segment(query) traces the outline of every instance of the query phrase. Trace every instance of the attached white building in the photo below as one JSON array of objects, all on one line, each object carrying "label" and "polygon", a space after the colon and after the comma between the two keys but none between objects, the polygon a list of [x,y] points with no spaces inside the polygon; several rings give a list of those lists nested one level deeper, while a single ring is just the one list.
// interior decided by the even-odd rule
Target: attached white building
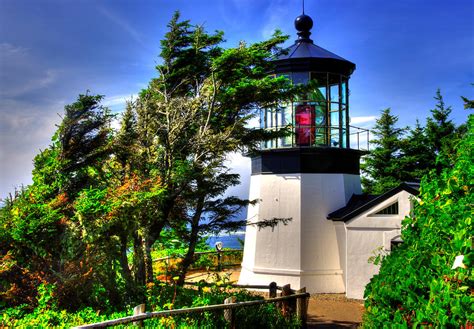
[{"label": "attached white building", "polygon": [[328,215],[328,218],[335,224],[340,257],[342,264],[346,296],[349,298],[362,299],[366,285],[374,274],[378,273],[379,267],[368,261],[372,257],[379,253],[389,253],[394,245],[402,242],[400,229],[402,220],[411,213],[413,202],[413,197],[418,194],[419,185],[415,183],[403,183],[397,187],[379,196],[353,195],[346,206]]},{"label": "attached white building", "polygon": [[363,131],[349,125],[349,79],[356,65],[314,44],[310,38],[313,21],[308,15],[301,15],[294,20],[299,37],[289,51],[274,60],[275,68],[274,74],[286,76],[296,84],[311,84],[311,91],[273,108],[261,109],[261,127],[273,131],[291,128],[293,133],[266,142],[259,151],[252,154],[252,172],[249,198],[260,200],[257,204],[248,208],[248,220],[255,222],[275,218],[292,218],[287,225],[279,225],[273,229],[259,229],[254,226],[247,226],[242,267],[239,284],[268,284],[273,281],[280,285],[290,283],[295,290],[305,286],[309,292],[335,293],[345,293],[352,298],[362,298],[364,287],[377,268],[366,261],[378,247],[390,248],[390,243],[398,238],[402,218],[410,212],[409,196],[417,192],[407,184],[378,197],[361,197],[360,168],[360,158],[365,152],[351,148],[351,133]]}]

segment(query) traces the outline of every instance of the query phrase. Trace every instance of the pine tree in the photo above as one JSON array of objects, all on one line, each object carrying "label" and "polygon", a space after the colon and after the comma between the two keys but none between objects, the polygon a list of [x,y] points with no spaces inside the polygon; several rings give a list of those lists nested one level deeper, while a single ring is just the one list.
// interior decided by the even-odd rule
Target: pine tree
[{"label": "pine tree", "polygon": [[388,108],[382,111],[381,117],[377,120],[372,133],[375,137],[369,142],[376,147],[370,151],[364,158],[361,168],[363,173],[362,181],[365,192],[375,194],[380,194],[398,185],[403,179],[403,175],[400,171],[401,165],[401,155],[402,137],[407,128],[401,128],[395,127],[399,117],[391,114],[391,109]]},{"label": "pine tree", "polygon": [[111,136],[111,131],[110,124],[113,117],[108,109],[100,104],[104,96],[98,95],[80,94],[76,102],[65,106],[65,116],[58,130],[58,137],[60,144],[60,156],[63,166],[61,170],[68,178],[66,190],[71,194],[75,194],[83,188],[94,183],[94,176],[100,176],[101,170],[101,162],[111,154],[112,150],[110,146]]},{"label": "pine tree", "polygon": [[[449,117],[452,110],[451,106],[446,107],[445,103],[441,94],[440,89],[438,89],[434,98],[437,102],[434,109],[431,110],[431,117],[427,118],[426,133],[431,151],[431,157],[429,167],[434,168],[436,167],[436,158],[440,153],[444,153],[446,155],[453,153],[454,144],[453,146],[454,135],[456,131],[456,127]],[[438,159],[442,161],[443,156]]]},{"label": "pine tree", "polygon": [[428,138],[427,139],[425,128],[421,126],[419,121],[417,120],[414,128],[409,128],[408,135],[402,140],[401,149],[401,153],[402,155],[400,159],[401,165],[400,171],[402,172],[404,182],[405,181],[419,181],[423,176],[427,174],[432,167],[430,167],[432,155],[432,151],[429,145]]}]

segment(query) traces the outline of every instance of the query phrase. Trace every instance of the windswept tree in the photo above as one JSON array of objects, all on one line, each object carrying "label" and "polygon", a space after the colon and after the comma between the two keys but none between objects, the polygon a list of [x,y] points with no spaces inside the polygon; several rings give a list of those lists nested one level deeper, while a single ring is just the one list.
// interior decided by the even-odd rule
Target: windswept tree
[{"label": "windswept tree", "polygon": [[[83,189],[90,189],[104,183],[103,161],[109,159],[111,134],[110,125],[111,117],[107,109],[100,105],[102,96],[85,94],[78,97],[77,101],[65,107],[64,118],[49,147],[38,154],[34,159],[33,184],[19,191],[14,198],[10,199],[6,208],[2,209],[1,224],[3,233],[0,237],[2,263],[6,265],[0,270],[1,288],[1,297],[7,299],[13,306],[17,303],[26,303],[34,305],[34,291],[30,286],[37,287],[41,282],[55,284],[57,288],[56,294],[61,301],[74,300],[75,306],[91,301],[93,286],[99,284],[111,287],[110,295],[117,291],[111,282],[110,274],[91,273],[90,268],[104,262],[98,255],[89,253],[83,237],[88,235],[80,227],[74,207],[78,197]],[[20,276],[11,273],[21,272]],[[82,288],[76,289],[79,284]]]},{"label": "windswept tree", "polygon": [[[148,216],[140,233],[145,253],[149,255],[152,245],[159,239],[161,230],[166,226],[182,228],[184,223],[188,223],[189,232],[183,236],[189,241],[188,252],[181,268],[180,284],[194,252],[197,238],[205,228],[235,226],[229,221],[237,210],[249,202],[235,198],[219,199],[227,188],[238,183],[238,176],[226,173],[225,157],[232,152],[253,150],[263,140],[273,136],[269,132],[249,127],[247,122],[257,114],[257,108],[274,106],[280,101],[288,99],[295,90],[284,77],[275,78],[269,75],[272,65],[269,60],[286,38],[277,32],[270,40],[250,45],[241,42],[237,48],[222,49],[223,32],[206,33],[202,26],[194,26],[188,21],[180,21],[177,12],[168,26],[169,31],[162,43],[162,64],[157,66],[158,77],[152,80],[147,89],[143,90],[133,109],[136,113],[140,162],[139,175],[145,179],[158,175],[165,191],[153,216]],[[147,280],[152,280],[152,264],[147,262]]]}]

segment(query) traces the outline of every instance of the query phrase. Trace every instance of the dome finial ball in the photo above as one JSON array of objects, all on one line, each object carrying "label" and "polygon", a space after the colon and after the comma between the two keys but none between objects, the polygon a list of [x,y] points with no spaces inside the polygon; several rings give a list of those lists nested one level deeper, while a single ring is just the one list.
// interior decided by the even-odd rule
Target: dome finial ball
[{"label": "dome finial ball", "polygon": [[297,17],[296,16],[295,22],[294,22],[296,30],[301,31],[299,32],[307,31],[311,30],[311,29],[313,26],[313,21],[310,16],[303,14]]}]

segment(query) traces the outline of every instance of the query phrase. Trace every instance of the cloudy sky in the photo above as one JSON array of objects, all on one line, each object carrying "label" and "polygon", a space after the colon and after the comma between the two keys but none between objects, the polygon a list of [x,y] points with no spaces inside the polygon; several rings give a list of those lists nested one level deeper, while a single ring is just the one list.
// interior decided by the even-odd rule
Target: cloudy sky
[{"label": "cloudy sky", "polygon": [[[123,109],[124,100],[140,91],[155,74],[154,68],[159,59],[159,43],[166,30],[166,25],[175,10],[181,10],[182,17],[198,24],[204,24],[209,31],[224,30],[228,47],[237,46],[240,39],[249,42],[261,41],[270,35],[276,27],[291,36],[288,46],[295,39],[294,18],[301,13],[301,0],[107,0],[0,0],[0,198],[4,197],[17,186],[31,183],[32,159],[39,150],[47,147],[65,105],[74,101],[78,94],[87,91],[106,95],[106,102],[116,113]],[[474,82],[474,9],[472,0],[405,0],[391,1],[369,0],[306,0],[306,11],[314,20],[312,39],[319,45],[355,63],[357,68],[351,79],[351,108],[352,124],[370,127],[383,108],[390,107],[400,117],[400,125],[411,125],[418,118],[424,121],[434,104],[433,96],[440,87],[447,103],[453,106],[453,117],[458,124],[466,120],[467,113],[462,109],[461,94],[474,99],[474,89],[470,84]],[[233,156],[230,161],[235,169],[243,175],[243,185],[235,191],[239,194],[246,194],[249,164],[239,156]]]}]

